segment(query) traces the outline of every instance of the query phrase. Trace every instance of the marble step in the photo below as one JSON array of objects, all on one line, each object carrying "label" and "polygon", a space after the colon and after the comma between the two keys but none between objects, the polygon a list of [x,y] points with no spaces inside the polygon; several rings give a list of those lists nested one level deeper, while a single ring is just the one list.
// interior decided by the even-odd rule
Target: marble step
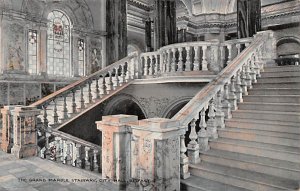
[{"label": "marble step", "polygon": [[288,83],[293,82],[291,83],[295,82],[300,83],[300,77],[298,76],[292,77],[294,76],[289,76],[291,77],[262,77],[257,79],[258,83]]},{"label": "marble step", "polygon": [[296,66],[291,65],[287,66],[278,66],[266,67],[264,68],[264,72],[286,72],[291,71],[289,72],[296,71],[300,71],[300,66]]},{"label": "marble step", "polygon": [[215,164],[238,168],[240,169],[254,171],[254,172],[263,173],[284,178],[288,177],[294,180],[300,180],[300,164],[289,162],[287,161],[270,158],[256,156],[249,154],[243,154],[235,152],[230,152],[216,149],[212,149],[206,152],[201,152],[201,160]]},{"label": "marble step", "polygon": [[299,89],[300,87],[300,83],[298,82],[288,82],[290,83],[282,82],[284,83],[278,82],[274,82],[264,83],[258,82],[254,84],[253,85],[253,89],[258,88],[284,88],[282,87],[287,88],[294,88]]},{"label": "marble step", "polygon": [[294,71],[295,70],[291,71],[283,71],[277,72],[279,71],[273,71],[263,72],[261,73],[261,77],[265,78],[268,77],[294,77],[298,76],[298,77],[300,76],[299,71]]},{"label": "marble step", "polygon": [[272,103],[254,102],[244,102],[238,104],[238,109],[241,110],[246,110],[271,111],[288,112],[300,112],[300,104],[281,103]]},{"label": "marble step", "polygon": [[280,132],[294,134],[298,136],[299,134],[300,136],[300,130],[299,123],[283,122],[272,121],[258,120],[252,121],[254,120],[248,119],[240,119],[237,118],[233,119],[229,119],[225,120],[225,123],[226,127],[239,128],[243,129],[256,130],[268,131],[275,132]]},{"label": "marble step", "polygon": [[215,140],[214,140],[209,143],[211,148],[214,149],[223,150],[227,151],[240,153],[245,154],[249,154],[257,156],[272,158],[280,160],[283,160],[296,163],[300,163],[300,149],[299,147],[295,147],[279,145],[263,143],[241,140],[225,138],[219,138]]},{"label": "marble step", "polygon": [[264,111],[246,110],[235,110],[237,111],[233,111],[232,114],[233,118],[252,119],[254,122],[256,119],[261,120],[269,120],[274,121],[289,122],[300,123],[300,113],[294,112],[286,112],[268,111]]},{"label": "marble step", "polygon": [[273,103],[289,103],[300,104],[300,95],[248,95],[243,97],[245,103],[246,102],[256,102]]},{"label": "marble step", "polygon": [[191,175],[188,179],[184,180],[181,179],[181,186],[180,190],[183,191],[248,191],[250,190],[241,187],[237,187],[226,184],[211,180],[200,177],[195,176]]},{"label": "marble step", "polygon": [[252,141],[262,143],[275,144],[287,146],[298,147],[300,148],[300,136],[295,136],[283,133],[274,133],[266,131],[262,131],[254,130],[251,131],[242,129],[232,128],[227,128],[223,129],[219,129],[218,131],[219,137],[233,139],[239,140]]},{"label": "marble step", "polygon": [[300,95],[300,88],[296,89],[298,88],[256,88],[248,91],[249,95]]},{"label": "marble step", "polygon": [[298,182],[290,179],[273,176],[262,173],[234,168],[221,165],[214,164],[204,161],[196,165],[189,165],[190,172],[192,175],[197,176],[230,185],[238,187],[246,188],[250,190],[257,191],[268,191],[273,190],[271,191],[287,190],[291,189],[293,190],[298,189]]}]

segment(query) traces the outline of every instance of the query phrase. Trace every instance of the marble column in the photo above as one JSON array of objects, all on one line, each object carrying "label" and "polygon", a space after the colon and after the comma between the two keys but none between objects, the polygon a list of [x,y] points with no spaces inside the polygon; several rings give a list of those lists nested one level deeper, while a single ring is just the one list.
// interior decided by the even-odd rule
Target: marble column
[{"label": "marble column", "polygon": [[260,3],[261,5],[261,0],[238,0],[237,3],[237,22],[238,26],[237,28],[238,38],[244,38],[251,37],[259,31],[261,30],[261,8]]},{"label": "marble column", "polygon": [[107,48],[107,55],[106,59],[109,65],[127,56],[127,0],[108,0],[106,4],[107,12],[106,16],[107,30],[107,42],[106,40]]},{"label": "marble column", "polygon": [[131,170],[132,178],[140,180],[140,186],[135,190],[158,190],[165,191],[169,190],[178,191],[180,190],[180,135],[185,134],[185,128],[180,126],[179,122],[175,120],[158,118],[152,118],[139,121],[135,124],[131,124],[132,134],[133,138],[131,144],[132,149],[131,156],[132,161]]}]

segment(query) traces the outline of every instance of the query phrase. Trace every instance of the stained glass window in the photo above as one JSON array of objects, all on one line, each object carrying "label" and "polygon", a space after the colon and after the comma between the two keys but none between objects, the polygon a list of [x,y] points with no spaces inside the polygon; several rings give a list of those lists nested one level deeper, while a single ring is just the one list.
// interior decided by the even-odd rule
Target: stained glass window
[{"label": "stained glass window", "polygon": [[85,49],[85,44],[83,39],[78,39],[78,73],[80,76],[84,76],[86,74],[85,59],[85,53],[84,55]]},{"label": "stained glass window", "polygon": [[37,74],[37,47],[38,49],[37,42],[37,31],[35,30],[29,30],[28,35],[28,42],[29,40],[28,47],[28,70],[29,74]]},{"label": "stained glass window", "polygon": [[71,69],[70,58],[71,52],[70,45],[70,22],[68,17],[63,13],[56,10],[49,13],[48,18],[47,41],[47,72],[49,75],[62,76],[71,76]]}]

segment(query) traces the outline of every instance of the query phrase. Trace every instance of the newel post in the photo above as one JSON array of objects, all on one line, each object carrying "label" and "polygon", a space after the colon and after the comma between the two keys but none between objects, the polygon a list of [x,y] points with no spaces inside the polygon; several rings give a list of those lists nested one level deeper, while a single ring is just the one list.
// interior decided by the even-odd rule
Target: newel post
[{"label": "newel post", "polygon": [[185,134],[185,128],[180,126],[178,121],[170,119],[153,118],[139,121],[138,123],[131,125],[132,129],[132,135],[134,138],[130,146],[133,148],[132,155],[132,163],[131,168],[132,178],[140,180],[139,190],[155,190],[166,191],[170,190],[175,191],[180,191],[180,136]]},{"label": "newel post", "polygon": [[126,187],[126,181],[129,181],[130,177],[130,151],[131,153],[130,142],[131,138],[130,131],[130,127],[124,123],[134,122],[138,120],[137,116],[127,115],[114,115],[112,116],[103,116],[101,121],[96,122],[98,128],[102,133],[102,176],[104,179],[115,180],[119,183],[119,190],[124,190]]},{"label": "newel post", "polygon": [[36,156],[38,148],[37,143],[37,116],[40,115],[40,110],[35,108],[36,107],[22,106],[16,106],[14,110],[13,124],[14,138],[14,144],[11,150],[12,153],[18,158],[23,158],[27,157]]},{"label": "newel post", "polygon": [[3,106],[5,107],[1,110],[2,118],[2,135],[1,150],[2,150],[7,153],[10,153],[13,145],[13,114],[14,106]]}]

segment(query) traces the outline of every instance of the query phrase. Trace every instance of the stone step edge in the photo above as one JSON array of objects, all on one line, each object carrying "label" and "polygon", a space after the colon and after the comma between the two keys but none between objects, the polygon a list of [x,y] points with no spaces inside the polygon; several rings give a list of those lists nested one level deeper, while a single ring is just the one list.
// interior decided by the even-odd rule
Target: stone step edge
[{"label": "stone step edge", "polygon": [[[227,174],[220,172],[216,172],[216,170],[208,169],[210,168],[201,167],[201,163],[198,164],[200,165],[197,165],[189,164],[189,168],[193,168],[201,171],[202,170],[207,171],[211,173],[218,174],[224,176],[230,176],[232,178],[242,180],[240,181],[252,182],[252,183],[266,186],[275,188],[282,189],[287,190],[285,189],[291,190],[288,188],[275,185],[268,184],[260,181],[257,181],[249,179],[242,177],[235,176],[231,174]],[[234,186],[236,185],[229,184],[229,185]],[[250,171],[256,173],[258,172]],[[222,166],[224,165],[220,165],[218,166]],[[232,168],[234,167],[229,167]],[[267,174],[266,175],[267,177]]]},{"label": "stone step edge", "polygon": [[[249,163],[257,165],[265,166],[267,167],[276,168],[284,170],[291,171],[295,172],[300,173],[300,169],[298,170],[285,168],[283,167],[276,166],[265,164],[260,163],[255,161],[245,160],[239,159],[232,157],[231,158],[226,156],[221,155],[221,156],[216,154],[210,153],[208,152],[210,151],[201,152],[200,150],[200,154],[204,155],[212,156],[218,158],[223,158],[228,160],[241,161],[239,162]],[[246,154],[235,152],[228,151],[224,151],[219,149],[213,149],[218,151],[223,152],[235,153],[243,155],[249,155],[251,154]],[[258,158],[264,158],[268,159],[270,157],[265,157],[253,155],[250,156],[260,157]],[[274,160],[278,160],[282,161],[283,160],[277,159]],[[240,168],[235,167],[239,170]],[[241,169],[241,170],[245,170],[243,169]],[[200,156],[201,159],[201,155]],[[272,159],[271,157],[270,159]]]},{"label": "stone step edge", "polygon": [[274,102],[252,102],[246,101],[248,102],[242,102],[237,104],[245,105],[249,104],[258,105],[268,105],[273,106],[271,105],[280,106],[299,106],[300,108],[300,104],[294,103],[295,104],[291,103],[278,102],[280,103]]},{"label": "stone step edge", "polygon": [[[219,139],[214,140],[210,141],[211,142],[222,144],[225,143],[223,144],[238,145],[244,147],[252,148],[262,150],[266,150],[274,152],[279,152],[284,154],[284,153],[296,155],[299,155],[299,159],[300,157],[300,153],[288,151],[275,149],[268,148],[255,146],[251,146],[242,144],[234,143],[229,143],[225,141],[225,142]],[[253,142],[262,144],[266,144],[275,145],[275,144],[266,143],[262,143],[253,141],[245,141],[248,142]],[[244,141],[246,140],[232,139],[231,140],[240,141]],[[224,138],[227,139],[231,139],[229,138]],[[278,145],[281,146],[283,145]],[[253,155],[256,156],[258,155]],[[300,159],[299,162],[300,164]]]},{"label": "stone step edge", "polygon": [[[251,130],[256,132],[247,132],[247,129],[243,129],[235,127],[227,127],[229,128],[218,129],[218,131],[222,131],[238,133],[249,134],[253,134],[261,136],[270,137],[278,138],[289,139],[295,141],[300,141],[300,137],[299,139],[283,137],[271,135],[260,134],[260,132],[257,132],[257,131],[270,132],[268,131],[256,129],[251,129]],[[292,133],[284,133],[287,134],[294,134]],[[280,132],[283,133],[285,132]],[[300,148],[300,145],[299,146]]]},{"label": "stone step edge", "polygon": [[266,125],[281,126],[285,126],[287,128],[291,127],[292,128],[299,128],[300,130],[300,125],[299,127],[298,123],[284,122],[279,122],[279,123],[277,122],[264,120],[260,120],[252,121],[248,119],[241,118],[235,117],[236,118],[226,119],[225,118],[225,123],[228,122],[246,123],[253,123],[262,125]]},{"label": "stone step edge", "polygon": [[260,114],[279,115],[288,115],[299,116],[300,118],[300,113],[298,112],[280,112],[274,111],[276,112],[272,111],[264,111],[248,110],[236,110],[232,112],[232,114],[235,113],[246,113],[253,114],[257,114],[261,113]]}]

